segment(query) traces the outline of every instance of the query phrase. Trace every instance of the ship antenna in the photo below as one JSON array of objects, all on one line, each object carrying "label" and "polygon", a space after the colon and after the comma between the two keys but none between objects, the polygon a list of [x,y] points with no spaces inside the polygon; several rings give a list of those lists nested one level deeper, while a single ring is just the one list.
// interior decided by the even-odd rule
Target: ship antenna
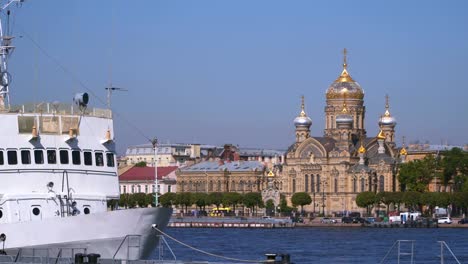
[{"label": "ship antenna", "polygon": [[115,87],[114,88],[110,82],[110,86],[105,88],[107,91],[107,105],[108,109],[111,109],[111,100],[112,92],[115,91],[128,91],[128,90],[124,88]]},{"label": "ship antenna", "polygon": [[[7,16],[7,27],[4,32],[2,18],[0,18],[0,73],[0,110],[10,110],[9,87],[11,81],[11,76],[7,69],[7,59],[14,49],[14,46],[11,45],[13,37],[9,35],[9,22],[10,10],[7,10],[6,14]],[[8,8],[11,4],[15,3],[21,3],[25,0],[7,0],[6,3],[0,6],[0,12],[2,12]]]}]

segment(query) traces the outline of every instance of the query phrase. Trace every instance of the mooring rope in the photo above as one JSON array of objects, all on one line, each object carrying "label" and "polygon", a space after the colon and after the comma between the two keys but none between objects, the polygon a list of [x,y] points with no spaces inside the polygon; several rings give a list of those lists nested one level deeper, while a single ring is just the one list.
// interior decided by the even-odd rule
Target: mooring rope
[{"label": "mooring rope", "polygon": [[233,258],[215,254],[199,249],[198,249],[183,242],[178,240],[159,229],[155,227],[153,228],[156,230],[166,237],[180,244],[198,252],[211,256],[228,260],[236,261],[241,262],[257,263],[261,263],[264,261],[256,260],[248,260]]}]

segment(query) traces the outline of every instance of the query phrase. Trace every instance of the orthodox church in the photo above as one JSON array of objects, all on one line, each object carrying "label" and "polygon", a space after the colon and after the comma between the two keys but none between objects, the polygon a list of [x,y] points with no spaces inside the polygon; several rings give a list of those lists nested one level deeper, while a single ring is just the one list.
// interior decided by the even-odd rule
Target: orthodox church
[{"label": "orthodox church", "polygon": [[364,89],[349,75],[345,48],[344,52],[343,69],[340,75],[329,87],[326,92],[326,105],[324,109],[325,119],[325,128],[323,136],[317,137],[310,134],[312,120],[307,116],[303,96],[300,114],[294,119],[295,133],[295,141],[288,149],[281,173],[278,173],[281,193],[285,194],[289,200],[295,192],[308,192],[312,198],[312,204],[303,208],[309,212],[338,215],[348,212],[364,212],[365,210],[357,206],[355,201],[358,194],[365,191],[379,192],[399,190],[399,184],[396,176],[398,164],[404,161],[407,154],[405,148],[397,149],[395,142],[395,132],[396,122],[389,109],[388,96],[383,114],[375,125],[381,127],[378,135],[369,137],[366,132],[365,125]]}]

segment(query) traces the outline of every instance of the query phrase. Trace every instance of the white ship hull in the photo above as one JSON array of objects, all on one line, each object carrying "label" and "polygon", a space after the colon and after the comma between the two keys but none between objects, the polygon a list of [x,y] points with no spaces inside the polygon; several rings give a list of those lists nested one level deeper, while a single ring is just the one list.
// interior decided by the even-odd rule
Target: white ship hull
[{"label": "white ship hull", "polygon": [[[50,257],[57,256],[60,250],[63,257],[73,257],[72,254],[82,252],[100,254],[101,258],[132,259],[147,259],[158,243],[157,231],[151,225],[156,224],[159,229],[166,228],[173,209],[165,208],[140,208],[136,209],[121,210],[59,218],[44,219],[39,221],[33,221],[5,224],[0,224],[0,233],[7,235],[4,244],[6,252],[11,254],[21,247],[25,253],[24,248],[42,248]],[[42,251],[36,249],[35,254]]]}]

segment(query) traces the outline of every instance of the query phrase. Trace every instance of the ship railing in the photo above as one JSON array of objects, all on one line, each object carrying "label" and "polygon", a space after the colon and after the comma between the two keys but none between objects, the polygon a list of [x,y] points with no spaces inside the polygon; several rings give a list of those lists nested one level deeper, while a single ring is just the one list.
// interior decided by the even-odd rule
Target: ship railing
[{"label": "ship railing", "polygon": [[167,242],[167,241],[163,235],[157,235],[159,243],[158,250],[159,253],[158,258],[159,261],[165,260],[164,258],[165,254],[164,253],[164,249],[167,248],[171,254],[173,258],[173,260],[174,264],[177,260],[175,254],[172,249]]},{"label": "ship railing", "polygon": [[450,248],[445,242],[446,241],[438,241],[436,242],[440,243],[440,255],[441,263],[445,263],[444,260],[444,248],[446,248],[454,259],[458,264],[462,264],[460,262]]},{"label": "ship railing", "polygon": [[[74,255],[78,252],[82,252],[86,254],[86,248],[62,248],[58,249],[44,248],[19,248],[15,255],[4,255],[0,256],[0,263],[6,263],[4,262],[13,263],[56,263],[54,264],[63,263],[72,263]],[[69,251],[70,255],[63,253]]]},{"label": "ship railing", "polygon": [[[415,240],[397,240],[388,251],[380,263],[380,264],[387,263],[390,253],[396,248],[397,259],[397,263],[399,264],[403,261],[408,262],[411,264],[416,263],[414,256],[415,248],[414,243],[415,245]],[[456,263],[461,264],[461,263],[447,244],[443,241],[437,241],[440,245],[440,263],[443,264],[446,262],[444,255],[444,248],[448,251],[453,259]],[[408,244],[411,247],[408,251]],[[407,259],[409,256],[409,260]]]},{"label": "ship railing", "polygon": [[[9,110],[0,110],[0,112],[15,113],[27,114],[54,115],[81,115],[82,113],[80,109],[76,106],[71,104],[51,103],[41,103],[37,104],[29,103],[30,104],[16,105],[11,106]],[[91,107],[89,107],[84,110],[84,116],[90,116],[108,118],[112,118],[112,112],[110,109],[106,109]]]},{"label": "ship railing", "polygon": [[131,258],[130,253],[131,249],[133,249],[137,250],[136,255],[138,259],[139,253],[141,246],[141,235],[126,235],[122,241],[114,254],[112,259],[115,260],[123,245],[127,242],[127,258],[125,259],[130,260]]}]

